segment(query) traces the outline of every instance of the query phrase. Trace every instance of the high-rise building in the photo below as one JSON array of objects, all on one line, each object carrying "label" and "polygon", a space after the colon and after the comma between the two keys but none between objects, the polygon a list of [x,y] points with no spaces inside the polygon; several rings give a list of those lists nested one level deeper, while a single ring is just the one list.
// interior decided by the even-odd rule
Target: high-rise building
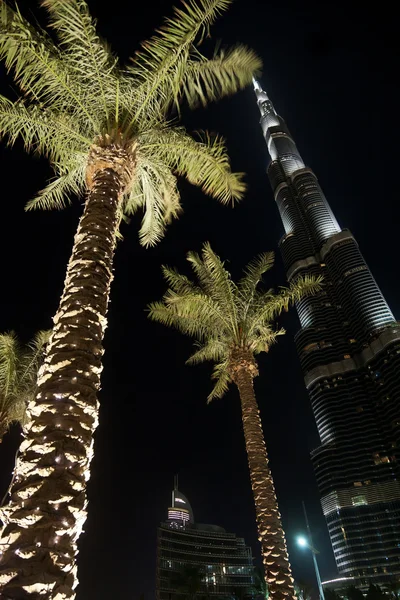
[{"label": "high-rise building", "polygon": [[195,523],[189,500],[177,489],[176,483],[172,495],[172,503],[168,510],[168,519],[158,527],[157,548],[157,573],[156,594],[157,600],[181,600],[191,593],[196,594],[196,598],[218,598],[226,600],[231,597],[252,599],[254,592],[254,566],[250,548],[245,545],[245,541],[232,533],[227,533],[224,528],[218,526]]},{"label": "high-rise building", "polygon": [[254,86],[261,117],[261,125],[271,159],[267,172],[285,231],[279,244],[289,282],[306,274],[322,275],[324,279],[323,292],[298,303],[297,310],[301,326],[295,340],[321,442],[311,455],[335,558],[340,576],[358,584],[381,582],[394,575],[400,576],[400,328],[367,265],[351,232],[340,227],[320,187],[316,175],[304,163],[284,121],[276,112],[267,95],[255,80]]}]

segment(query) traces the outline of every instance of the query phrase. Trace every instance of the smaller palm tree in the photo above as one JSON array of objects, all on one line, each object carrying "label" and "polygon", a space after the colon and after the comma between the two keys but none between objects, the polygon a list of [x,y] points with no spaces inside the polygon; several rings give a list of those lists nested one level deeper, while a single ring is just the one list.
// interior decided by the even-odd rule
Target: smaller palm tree
[{"label": "smaller palm tree", "polygon": [[39,331],[27,347],[23,347],[14,332],[0,334],[0,443],[12,423],[24,424],[27,404],[34,399],[36,384],[37,374],[43,355],[44,349],[49,337],[50,331]]},{"label": "smaller palm tree", "polygon": [[294,598],[295,594],[285,539],[268,461],[261,421],[253,386],[253,379],[259,374],[255,356],[263,352],[268,352],[271,346],[285,330],[275,327],[275,319],[294,302],[321,289],[321,280],[309,277],[299,278],[278,293],[258,289],[264,274],[274,265],[274,253],[263,253],[248,265],[243,278],[235,285],[220,258],[213,252],[209,244],[205,244],[201,256],[190,251],[187,258],[198,280],[196,284],[170,267],[163,267],[164,276],[170,287],[161,301],[150,305],[150,318],[169,326],[174,326],[182,332],[197,339],[197,349],[187,362],[192,364],[210,361],[215,363],[213,378],[217,381],[207,401],[224,396],[230,382],[237,384],[241,401],[243,426],[256,511],[259,536],[261,543],[265,577],[270,596],[275,600]]}]

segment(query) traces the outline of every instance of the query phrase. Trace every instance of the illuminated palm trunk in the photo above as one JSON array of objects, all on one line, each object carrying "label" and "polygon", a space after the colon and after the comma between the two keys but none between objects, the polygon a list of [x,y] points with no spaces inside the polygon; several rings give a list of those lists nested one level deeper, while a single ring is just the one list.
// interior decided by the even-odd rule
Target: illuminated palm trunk
[{"label": "illuminated palm trunk", "polygon": [[296,598],[295,593],[285,538],[267,454],[259,411],[254,391],[253,382],[254,376],[258,374],[257,368],[253,358],[241,355],[236,357],[231,376],[238,387],[241,401],[243,426],[252,487],[255,504],[259,539],[261,546],[265,577],[268,587],[269,597],[273,600],[283,600]]},{"label": "illuminated palm trunk", "polygon": [[59,308],[54,318],[54,328],[46,350],[45,361],[39,373],[36,399],[28,405],[28,424],[25,428],[11,493],[10,505],[2,509],[1,517],[5,524],[0,541],[3,552],[0,564],[0,595],[2,599],[68,600],[75,597],[77,542],[87,515],[86,485],[90,475],[89,467],[93,454],[93,434],[98,422],[98,404],[97,393],[100,386],[101,360],[103,353],[102,341],[105,331],[119,208],[123,192],[134,165],[132,156],[122,149],[112,145],[102,148],[94,145],[88,163],[88,196],[75,238]]}]

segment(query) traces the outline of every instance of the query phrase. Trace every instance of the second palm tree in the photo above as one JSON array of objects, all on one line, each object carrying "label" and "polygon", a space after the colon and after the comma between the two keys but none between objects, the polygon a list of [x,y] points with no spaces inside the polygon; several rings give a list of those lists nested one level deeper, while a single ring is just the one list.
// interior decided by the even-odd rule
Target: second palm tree
[{"label": "second palm tree", "polygon": [[320,288],[320,280],[309,278],[299,279],[277,294],[273,290],[261,291],[259,287],[263,274],[273,266],[274,253],[264,253],[249,264],[243,277],[238,284],[234,283],[220,259],[206,243],[201,256],[193,252],[188,253],[188,259],[198,279],[197,284],[171,268],[163,267],[164,275],[170,287],[161,302],[150,305],[150,318],[177,329],[197,339],[198,348],[187,362],[193,364],[209,360],[215,363],[213,378],[217,381],[207,401],[223,396],[232,380],[237,386],[240,396],[244,434],[252,487],[255,504],[259,539],[261,543],[265,577],[270,597],[274,600],[296,598],[287,549],[266,449],[260,416],[252,381],[259,374],[255,356],[262,352],[268,352],[278,335],[284,334],[284,329],[275,329],[274,320],[293,303],[306,295],[316,293]]}]

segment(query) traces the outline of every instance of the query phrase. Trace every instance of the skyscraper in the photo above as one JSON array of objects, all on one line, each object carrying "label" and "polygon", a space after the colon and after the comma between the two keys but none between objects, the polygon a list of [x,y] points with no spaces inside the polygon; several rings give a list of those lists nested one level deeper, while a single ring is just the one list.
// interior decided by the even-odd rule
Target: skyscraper
[{"label": "skyscraper", "polygon": [[296,345],[321,442],[311,455],[327,525],[339,574],[355,583],[382,582],[393,575],[400,575],[400,328],[367,265],[351,232],[340,227],[324,195],[312,170],[305,165],[284,121],[276,112],[267,95],[255,80],[254,86],[261,117],[261,126],[271,159],[267,172],[285,231],[279,244],[289,282],[305,274],[324,275],[323,291],[316,296],[304,299],[296,305],[301,327],[295,338]]},{"label": "skyscraper", "polygon": [[168,519],[158,528],[157,549],[157,600],[179,600],[186,597],[189,592],[200,598],[226,599],[233,596],[251,599],[254,591],[254,570],[250,548],[246,546],[244,540],[218,526],[195,523],[192,509],[188,500],[178,489],[176,481],[172,495],[172,505],[168,509]]}]

